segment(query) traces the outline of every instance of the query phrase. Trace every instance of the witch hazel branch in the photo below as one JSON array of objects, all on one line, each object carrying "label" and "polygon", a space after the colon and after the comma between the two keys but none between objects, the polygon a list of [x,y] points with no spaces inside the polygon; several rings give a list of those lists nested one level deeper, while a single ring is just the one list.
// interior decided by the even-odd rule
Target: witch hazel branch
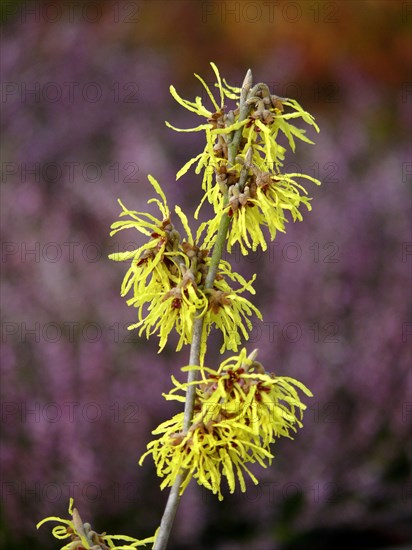
[{"label": "witch hazel branch", "polygon": [[[246,479],[259,483],[249,466],[256,463],[266,469],[274,458],[273,445],[279,437],[291,438],[301,426],[305,406],[300,396],[312,396],[310,390],[298,380],[270,372],[258,359],[258,349],[248,351],[241,344],[248,339],[254,317],[262,321],[262,314],[253,303],[255,275],[248,281],[224,259],[236,247],[243,256],[258,249],[265,251],[279,232],[284,233],[288,220],[299,221],[303,219],[302,208],[311,211],[311,201],[305,187],[306,183],[320,184],[319,180],[307,174],[283,172],[286,149],[278,141],[282,134],[293,153],[299,141],[312,143],[305,131],[294,124],[297,120],[319,131],[313,117],[294,100],[273,95],[266,83],[253,83],[252,71],[248,70],[241,88],[230,85],[221,76],[215,64],[210,63],[216,80],[213,92],[200,75],[194,75],[202,84],[209,107],[198,97],[191,101],[182,98],[172,85],[169,90],[177,103],[202,119],[200,125],[182,130],[166,122],[168,127],[179,132],[203,132],[205,139],[204,150],[186,163],[177,173],[177,180],[191,169],[200,177],[203,196],[194,215],[196,221],[205,203],[212,205],[213,216],[195,229],[179,205],[170,210],[163,188],[152,175],[147,176],[155,194],[149,201],[157,207],[158,215],[131,210],[120,201],[120,219],[112,224],[111,236],[123,230],[137,231],[144,237],[138,249],[110,254],[111,259],[129,264],[121,286],[121,294],[136,311],[136,322],[129,327],[144,338],[158,337],[159,353],[164,349],[172,332],[178,335],[177,352],[189,345],[189,361],[180,371],[186,378],[183,382],[172,376],[172,388],[162,398],[181,402],[182,411],[153,430],[154,437],[139,463],[151,456],[161,481],[160,489],[171,488],[159,529],[152,537],[140,540],[125,536],[98,534],[82,521],[71,501],[69,510],[72,520],[51,517],[37,524],[52,520],[61,523],[52,530],[55,538],[71,540],[60,549],[130,549],[149,544],[156,550],[164,550],[167,546],[180,499],[192,479],[222,499],[222,483],[231,491],[246,491]],[[213,330],[222,333],[221,354],[233,353],[222,361],[207,356],[209,334]]]}]

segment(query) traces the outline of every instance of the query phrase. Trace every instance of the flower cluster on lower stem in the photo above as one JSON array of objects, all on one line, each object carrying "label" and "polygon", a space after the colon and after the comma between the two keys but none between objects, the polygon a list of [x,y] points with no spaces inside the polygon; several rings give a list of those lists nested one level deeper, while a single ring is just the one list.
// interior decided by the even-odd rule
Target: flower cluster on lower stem
[{"label": "flower cluster on lower stem", "polygon": [[[178,414],[155,429],[152,434],[161,436],[148,444],[147,451],[140,460],[140,465],[147,455],[152,455],[159,475],[164,478],[160,488],[172,486],[177,476],[183,474],[183,481],[180,489],[182,494],[192,478],[222,499],[221,484],[223,476],[227,481],[230,492],[234,492],[237,480],[241,490],[245,491],[245,473],[255,482],[259,483],[247,465],[258,462],[263,468],[270,464],[274,456],[269,447],[280,436],[292,438],[291,434],[302,426],[302,414],[306,407],[300,400],[298,389],[308,396],[313,394],[301,382],[289,377],[279,377],[272,373],[268,373],[256,359],[256,350],[249,355],[244,348],[239,354],[223,361],[217,370],[197,366],[184,367],[182,371],[197,370],[201,372],[201,380],[193,382],[196,388],[195,410],[192,424],[187,433],[183,433],[183,413]],[[184,402],[188,384],[179,382],[173,377],[174,388],[164,396],[167,400],[176,400]]]}]

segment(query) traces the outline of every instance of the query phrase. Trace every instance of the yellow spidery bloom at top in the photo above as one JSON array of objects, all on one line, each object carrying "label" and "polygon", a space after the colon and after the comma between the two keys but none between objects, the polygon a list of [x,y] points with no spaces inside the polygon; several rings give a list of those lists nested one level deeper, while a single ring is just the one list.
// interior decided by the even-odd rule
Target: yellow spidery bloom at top
[{"label": "yellow spidery bloom at top", "polygon": [[206,143],[204,151],[186,163],[177,173],[176,179],[178,179],[188,171],[191,166],[197,162],[195,173],[199,174],[204,169],[202,187],[206,193],[205,198],[210,199],[210,195],[213,191],[213,179],[214,169],[219,167],[222,161],[226,162],[228,138],[229,134],[247,123],[247,121],[235,122],[233,114],[226,115],[224,102],[225,97],[238,101],[240,97],[240,89],[229,86],[224,79],[222,80],[215,64],[210,63],[216,77],[216,84],[219,94],[219,105],[206,82],[198,74],[194,75],[202,84],[212,104],[214,110],[210,110],[205,107],[200,96],[196,97],[194,102],[182,98],[177,92],[174,86],[170,86],[170,92],[174,99],[186,109],[206,119],[207,124],[201,124],[196,127],[187,129],[180,129],[175,127],[168,122],[165,124],[170,128],[179,132],[188,132],[205,131],[206,137]]},{"label": "yellow spidery bloom at top", "polygon": [[[192,424],[187,433],[183,432],[183,412],[157,427],[152,434],[161,436],[148,444],[147,451],[140,460],[140,465],[147,455],[152,454],[159,476],[164,478],[161,489],[172,485],[177,475],[183,474],[184,478],[181,487],[182,494],[192,478],[222,498],[221,487],[222,477],[226,478],[231,494],[235,489],[237,480],[242,491],[246,490],[244,474],[248,475],[254,483],[259,483],[248,468],[248,464],[257,462],[265,468],[274,458],[269,446],[280,436],[291,437],[290,432],[296,432],[297,427],[302,427],[302,414],[306,407],[300,400],[297,388],[309,397],[313,394],[300,382],[288,377],[279,377],[265,371],[264,367],[255,360],[256,350],[248,356],[244,348],[240,354],[223,361],[217,370],[197,366],[183,367],[183,371],[200,370],[202,380],[193,382],[196,387],[195,411]],[[172,376],[175,388],[163,396],[168,400],[184,401],[186,392],[188,383],[180,383]]]},{"label": "yellow spidery bloom at top", "polygon": [[[68,512],[72,517],[71,521],[66,519],[53,516],[48,517],[40,521],[37,525],[37,529],[45,523],[49,521],[56,521],[61,524],[54,527],[52,531],[53,536],[57,539],[62,540],[70,538],[71,542],[65,544],[60,550],[77,550],[81,548],[85,550],[94,550],[98,548],[104,549],[121,550],[131,550],[154,542],[155,536],[140,540],[134,538],[126,535],[106,535],[106,533],[99,534],[92,529],[89,523],[83,523],[76,508],[73,508],[73,499],[70,498],[69,508]],[[119,546],[113,541],[121,541]]]},{"label": "yellow spidery bloom at top", "polygon": [[[240,120],[239,100],[243,89],[230,86],[220,77],[217,67],[211,62],[217,80],[216,84],[220,97],[219,106],[210,89],[200,76],[194,75],[201,81],[216,112],[206,110],[200,97],[193,102],[181,98],[172,86],[171,93],[178,103],[192,112],[207,119],[207,124],[184,130],[167,125],[177,131],[205,131],[206,143],[204,152],[188,161],[177,174],[177,180],[197,161],[195,172],[200,173],[204,168],[203,187],[205,194],[195,214],[206,199],[213,204],[216,217],[202,225],[201,230],[206,230],[205,246],[212,245],[222,216],[225,212],[232,217],[227,244],[229,253],[234,243],[239,243],[242,253],[247,254],[249,249],[256,250],[257,246],[267,249],[266,238],[262,228],[268,228],[271,240],[275,238],[277,231],[284,232],[288,211],[294,221],[302,221],[301,206],[311,209],[306,189],[297,180],[307,179],[316,184],[321,184],[317,179],[305,174],[298,173],[282,174],[281,170],[285,157],[285,149],[277,141],[280,132],[284,134],[293,152],[296,147],[296,139],[309,143],[313,143],[305,134],[305,130],[296,127],[293,123],[297,118],[319,131],[313,117],[302,108],[297,101],[272,95],[266,83],[258,83],[251,89],[246,103],[249,109],[247,118]],[[235,163],[229,164],[228,149],[234,137],[234,132],[242,131]],[[237,101],[235,109],[227,111],[224,101],[225,97]]]}]

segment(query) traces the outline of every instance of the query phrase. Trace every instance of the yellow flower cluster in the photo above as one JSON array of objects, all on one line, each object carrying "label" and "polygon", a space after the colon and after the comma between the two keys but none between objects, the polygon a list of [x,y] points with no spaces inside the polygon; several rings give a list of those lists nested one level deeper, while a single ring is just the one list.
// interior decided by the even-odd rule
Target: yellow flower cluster
[{"label": "yellow flower cluster", "polygon": [[[159,337],[159,352],[164,348],[173,329],[179,335],[177,350],[191,343],[191,365],[181,369],[189,373],[188,382],[180,383],[172,376],[174,387],[164,398],[185,403],[185,411],[164,422],[153,431],[158,438],[149,443],[140,463],[149,455],[153,457],[163,488],[178,484],[181,495],[192,478],[222,499],[221,482],[225,477],[231,494],[239,483],[241,491],[246,491],[245,474],[257,485],[257,480],[249,468],[250,464],[270,465],[273,457],[271,446],[280,436],[290,437],[300,426],[305,406],[300,399],[298,390],[311,397],[311,392],[299,381],[267,372],[256,359],[257,349],[248,356],[245,349],[221,363],[216,370],[203,366],[208,338],[214,326],[222,333],[221,354],[229,349],[237,353],[243,339],[248,339],[253,316],[262,319],[261,313],[243,294],[256,294],[252,286],[256,276],[247,281],[222,258],[222,250],[238,244],[243,255],[259,247],[266,250],[268,234],[273,241],[278,231],[284,232],[288,211],[293,220],[302,220],[301,206],[312,209],[306,190],[299,181],[305,179],[319,185],[318,179],[299,173],[282,173],[286,149],[278,143],[279,133],[283,134],[294,152],[297,139],[312,144],[303,130],[292,124],[297,118],[319,131],[313,117],[295,101],[273,95],[265,83],[252,84],[252,74],[249,70],[241,88],[230,86],[220,75],[216,66],[211,63],[219,96],[218,102],[205,81],[196,74],[212,104],[212,110],[205,107],[200,96],[193,101],[183,100],[172,85],[170,91],[175,100],[186,109],[206,119],[205,123],[185,131],[166,123],[173,130],[186,132],[205,131],[206,143],[203,152],[187,162],[177,174],[177,180],[194,165],[196,174],[203,172],[202,186],[204,195],[195,213],[196,220],[202,204],[208,200],[214,211],[213,218],[201,224],[194,238],[185,214],[178,206],[171,212],[160,184],[149,174],[149,180],[157,196],[148,201],[157,205],[160,215],[130,210],[119,200],[122,209],[119,220],[112,224],[111,236],[127,229],[135,229],[147,239],[138,249],[110,254],[112,260],[131,262],[121,285],[121,296],[129,296],[127,304],[137,309],[137,321],[128,328],[138,330],[140,335]],[[51,516],[39,522],[37,528],[49,520],[59,522],[52,532],[57,539],[71,539],[61,550],[94,549],[131,550],[156,540],[156,536],[141,541],[127,536],[99,534],[87,523],[83,523],[71,499],[69,509],[72,520]],[[173,491],[158,533],[161,540],[166,541],[177,503],[177,491]],[[175,220],[183,227],[184,239],[174,225]],[[234,109],[227,110],[225,99],[235,102]]]},{"label": "yellow flower cluster", "polygon": [[[113,222],[111,236],[124,229],[135,229],[150,239],[136,250],[111,254],[110,258],[116,261],[132,261],[121,286],[122,297],[132,292],[132,296],[126,303],[138,309],[138,321],[130,326],[129,329],[139,329],[139,335],[143,334],[148,338],[153,334],[159,334],[159,352],[163,349],[167,342],[170,333],[175,329],[179,336],[177,350],[181,349],[183,345],[191,342],[194,320],[198,317],[204,316],[201,357],[205,354],[207,337],[214,325],[223,333],[222,353],[228,349],[236,351],[241,342],[240,334],[247,339],[248,335],[246,328],[251,329],[250,317],[254,314],[261,320],[261,313],[251,302],[241,295],[245,291],[255,294],[252,284],[255,278],[248,282],[238,274],[232,271],[229,263],[221,259],[215,281],[211,289],[203,289],[210,262],[207,249],[196,245],[186,216],[177,205],[175,210],[186,233],[186,239],[182,240],[180,234],[171,222],[171,213],[167,205],[166,198],[159,184],[153,177],[149,175],[149,180],[161,199],[150,199],[157,204],[162,217],[158,219],[153,215],[129,210],[119,201],[122,207],[121,217],[127,216],[127,220]],[[238,283],[241,287],[235,291],[228,281]]]},{"label": "yellow flower cluster", "polygon": [[[265,468],[274,457],[269,446],[280,436],[291,437],[290,433],[302,426],[301,419],[305,406],[300,400],[297,388],[309,397],[313,394],[300,382],[288,377],[279,377],[265,371],[264,367],[256,359],[256,350],[248,356],[244,348],[240,354],[223,361],[217,370],[204,367],[184,367],[182,371],[199,370],[203,379],[193,382],[196,388],[195,412],[192,424],[187,433],[183,433],[183,413],[178,414],[155,429],[152,434],[161,436],[148,444],[147,451],[140,460],[140,465],[146,456],[152,454],[158,475],[164,479],[161,485],[162,489],[173,484],[178,475],[183,475],[181,494],[192,478],[222,499],[221,486],[222,477],[226,477],[230,492],[234,492],[237,478],[242,492],[246,489],[244,476],[245,472],[256,485],[257,480],[248,468],[248,464],[257,462]],[[168,400],[185,401],[188,384],[179,382],[172,376],[175,387],[164,397]]]},{"label": "yellow flower cluster", "polygon": [[[196,393],[194,414],[189,429],[184,412],[163,423],[153,432],[159,438],[149,443],[140,464],[149,453],[153,456],[159,476],[164,478],[160,488],[171,486],[182,476],[180,492],[184,491],[192,478],[222,498],[221,481],[225,477],[232,493],[237,483],[245,490],[245,474],[258,483],[247,465],[257,462],[265,468],[274,457],[269,446],[280,436],[290,437],[301,425],[302,413],[306,407],[300,400],[298,389],[308,396],[312,393],[297,380],[268,373],[256,359],[256,351],[248,356],[245,350],[221,363],[217,371],[203,366],[207,339],[214,326],[222,332],[223,340],[220,353],[230,350],[237,352],[243,338],[248,340],[252,316],[262,317],[258,309],[243,296],[244,292],[255,293],[252,285],[256,277],[248,281],[232,270],[229,263],[221,259],[223,241],[229,252],[236,243],[244,255],[258,247],[267,248],[267,232],[272,240],[278,231],[285,231],[288,211],[294,221],[302,219],[301,206],[311,209],[307,191],[298,180],[306,179],[319,184],[314,177],[298,173],[281,173],[286,151],[277,141],[282,132],[294,152],[297,139],[312,144],[303,131],[290,122],[299,119],[318,130],[313,118],[296,101],[275,96],[263,82],[253,86],[249,71],[241,89],[233,87],[220,77],[217,67],[212,63],[219,95],[218,102],[202,78],[196,74],[212,104],[212,111],[205,107],[200,96],[193,101],[182,99],[173,86],[169,90],[176,101],[190,111],[206,119],[206,123],[187,130],[180,130],[167,123],[170,128],[179,131],[205,131],[206,143],[204,151],[184,165],[177,175],[178,180],[194,164],[197,175],[203,171],[202,187],[205,193],[194,217],[207,199],[214,207],[214,217],[200,226],[194,239],[185,214],[178,206],[174,209],[186,235],[183,240],[175,227],[163,191],[154,178],[148,177],[160,199],[152,199],[158,206],[161,217],[128,210],[120,203],[127,219],[112,224],[112,235],[121,230],[134,228],[150,239],[137,250],[110,255],[116,261],[132,261],[122,284],[122,295],[132,294],[127,303],[137,308],[138,321],[129,328],[137,328],[140,335],[160,335],[159,351],[163,349],[173,328],[179,335],[177,350],[192,341],[195,319],[203,319],[199,348],[199,366],[184,367],[182,371],[190,371],[189,382],[181,384],[172,376],[175,387],[164,398],[186,402],[188,389],[193,385]],[[237,102],[233,110],[226,110],[225,99]],[[201,375],[201,380],[196,380],[195,373]],[[213,247],[213,257],[208,256]]]},{"label": "yellow flower cluster", "polygon": [[[205,243],[209,246],[213,244],[222,216],[228,213],[232,218],[227,243],[229,253],[234,243],[239,243],[242,253],[247,255],[249,249],[255,250],[260,245],[264,251],[268,246],[262,228],[267,228],[273,241],[278,231],[285,232],[286,211],[291,213],[293,221],[302,220],[301,205],[311,208],[306,189],[296,180],[307,179],[319,185],[319,180],[308,175],[297,173],[280,173],[285,156],[285,149],[277,142],[280,131],[285,135],[292,150],[296,147],[296,138],[308,143],[313,143],[305,134],[305,130],[297,128],[289,121],[299,119],[319,131],[313,117],[302,108],[297,101],[272,95],[267,84],[260,83],[249,89],[233,88],[221,79],[217,67],[211,63],[220,97],[220,106],[216,102],[210,89],[200,76],[194,75],[201,81],[214,107],[214,113],[206,109],[200,96],[193,102],[181,98],[172,86],[170,90],[175,100],[185,108],[207,119],[207,123],[185,130],[176,128],[168,123],[169,127],[177,131],[205,131],[206,145],[203,152],[186,163],[177,174],[177,180],[196,162],[195,172],[199,173],[204,169],[203,182],[204,195],[195,216],[206,199],[214,206],[215,217],[201,226],[206,232]],[[242,93],[247,93],[247,116],[240,117],[239,101]],[[229,150],[234,140],[237,131],[241,132],[235,159],[230,160]],[[237,101],[236,109],[226,112],[224,97]],[[285,109],[292,111],[284,113]]]},{"label": "yellow flower cluster", "polygon": [[[45,523],[49,521],[56,521],[61,524],[54,527],[52,531],[53,536],[57,539],[62,540],[69,538],[72,541],[62,546],[60,550],[77,550],[81,548],[85,550],[97,550],[95,549],[107,550],[111,549],[116,550],[131,550],[154,542],[155,536],[140,540],[134,538],[126,535],[106,535],[106,533],[99,534],[91,528],[90,523],[83,523],[76,508],[73,508],[73,500],[71,497],[68,511],[72,518],[71,520],[52,516],[43,519],[36,525],[37,529]],[[113,541],[122,541],[119,546]]]}]

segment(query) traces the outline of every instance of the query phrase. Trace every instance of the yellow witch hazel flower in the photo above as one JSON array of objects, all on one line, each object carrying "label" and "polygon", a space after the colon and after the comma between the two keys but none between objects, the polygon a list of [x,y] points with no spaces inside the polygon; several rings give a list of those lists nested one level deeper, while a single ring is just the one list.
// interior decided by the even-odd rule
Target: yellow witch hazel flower
[{"label": "yellow witch hazel flower", "polygon": [[[68,512],[72,517],[71,521],[66,519],[53,516],[48,517],[40,521],[37,525],[37,529],[45,523],[49,521],[56,521],[61,524],[54,527],[52,531],[53,536],[57,539],[62,540],[69,538],[72,541],[62,546],[60,550],[107,550],[111,549],[116,550],[131,550],[154,542],[155,536],[140,540],[134,538],[126,535],[107,535],[105,532],[100,534],[93,530],[88,522],[83,523],[77,509],[73,507],[73,500],[71,497]],[[113,541],[120,541],[119,545]]]},{"label": "yellow witch hazel flower", "polygon": [[213,193],[213,169],[220,167],[220,159],[227,158],[228,135],[248,122],[235,122],[233,113],[226,114],[224,102],[225,97],[235,100],[239,100],[241,90],[228,85],[225,80],[221,79],[218,68],[214,63],[210,63],[216,77],[216,85],[218,89],[220,102],[218,104],[206,82],[198,74],[194,75],[202,84],[213,107],[212,112],[203,105],[202,97],[197,96],[194,102],[183,99],[177,92],[174,86],[170,86],[171,95],[181,105],[188,110],[206,119],[208,123],[199,125],[195,128],[183,129],[176,128],[167,121],[166,125],[177,132],[193,132],[205,130],[206,136],[206,145],[204,151],[186,163],[175,176],[177,180],[188,171],[191,166],[197,162],[195,173],[199,174],[204,168],[202,187],[206,192],[205,198],[210,198],[208,194]]},{"label": "yellow witch hazel flower", "polygon": [[[177,346],[178,351],[186,344],[191,342],[195,318],[204,317],[201,358],[206,353],[206,341],[212,327],[216,326],[223,334],[222,354],[227,348],[236,352],[241,341],[240,334],[247,339],[252,325],[249,318],[255,313],[261,320],[261,315],[257,308],[241,295],[245,291],[255,294],[252,285],[254,278],[248,282],[238,274],[231,271],[229,263],[221,260],[219,264],[218,274],[211,289],[204,290],[205,281],[211,260],[207,249],[196,246],[186,215],[177,205],[175,211],[186,233],[186,239],[183,240],[171,221],[172,216],[166,202],[166,198],[159,184],[153,177],[149,176],[149,180],[161,199],[150,199],[158,205],[162,218],[158,219],[152,215],[129,210],[121,203],[123,210],[120,215],[130,218],[112,224],[112,235],[124,229],[135,229],[151,239],[136,250],[111,254],[110,258],[116,261],[132,261],[124,278],[121,289],[122,295],[133,294],[126,302],[137,309],[138,321],[130,326],[128,330],[139,329],[139,336],[144,335],[148,338],[153,334],[159,334],[159,353],[164,348],[173,329],[180,335]],[[227,279],[242,285],[234,291],[228,283]]]},{"label": "yellow witch hazel flower", "polygon": [[[184,344],[190,343],[192,334],[194,319],[204,313],[207,307],[207,300],[202,291],[198,289],[191,272],[187,270],[182,278],[178,280],[178,284],[166,290],[159,284],[157,289],[153,288],[135,296],[127,301],[128,305],[133,305],[138,308],[138,322],[130,326],[129,330],[140,328],[139,335],[145,334],[148,339],[151,334],[158,333],[160,337],[159,352],[164,348],[170,333],[174,327],[180,337],[177,347],[177,351],[181,349]],[[143,307],[148,303],[147,308]],[[152,283],[151,287],[156,286]]]},{"label": "yellow witch hazel flower", "polygon": [[[252,323],[250,318],[254,313],[258,319],[262,320],[262,314],[251,302],[241,295],[245,291],[255,295],[255,291],[252,285],[257,276],[255,274],[250,281],[246,281],[241,275],[232,271],[229,263],[221,259],[219,266],[219,270],[213,288],[207,291],[208,301],[208,310],[205,316],[205,322],[203,328],[203,342],[206,342],[208,336],[213,326],[215,326],[222,332],[223,338],[223,343],[219,353],[223,353],[227,350],[237,351],[241,341],[241,336],[248,341],[249,335],[248,331],[252,330]],[[242,286],[238,290],[233,290],[227,281],[228,278]]]},{"label": "yellow witch hazel flower", "polygon": [[242,254],[247,255],[250,249],[255,251],[259,245],[263,251],[267,249],[267,240],[261,228],[268,228],[271,240],[275,239],[277,231],[284,232],[287,221],[286,212],[290,212],[294,221],[304,219],[299,209],[301,205],[305,205],[307,209],[311,210],[310,198],[306,197],[307,192],[304,187],[295,181],[295,177],[304,177],[316,182],[311,176],[303,176],[299,174],[291,174],[275,176],[271,176],[269,172],[261,172],[253,165],[248,166],[254,175],[247,180],[242,190],[238,183],[229,186],[228,191],[229,202],[227,206],[221,201],[220,211],[218,211],[216,217],[202,225],[201,230],[206,230],[205,244],[212,243],[219,226],[222,215],[226,212],[232,219],[227,240],[227,251],[231,252],[233,245],[239,243]]},{"label": "yellow witch hazel flower", "polygon": [[[276,142],[281,131],[286,137],[293,152],[296,147],[296,138],[307,143],[313,143],[305,134],[305,130],[296,127],[289,121],[299,119],[319,131],[313,117],[301,108],[298,101],[273,95],[266,84],[260,83],[251,88],[251,83],[245,82],[243,89],[230,86],[220,77],[217,67],[211,62],[212,69],[215,73],[220,97],[220,106],[216,102],[210,89],[199,75],[195,75],[202,83],[213,105],[215,112],[210,111],[204,107],[200,96],[193,102],[181,98],[172,86],[171,93],[178,103],[187,109],[207,119],[207,123],[187,130],[178,129],[167,123],[175,131],[206,131],[206,146],[204,152],[187,162],[177,174],[177,180],[197,161],[195,172],[200,173],[204,168],[203,187],[205,194],[196,213],[207,198],[213,205],[217,216],[204,224],[201,229],[206,231],[205,245],[210,246],[213,242],[223,215],[228,214],[232,218],[228,237],[227,246],[229,253],[234,243],[239,243],[242,253],[247,254],[249,249],[255,250],[260,245],[264,250],[268,247],[262,228],[268,228],[272,241],[278,231],[285,232],[286,212],[290,212],[294,221],[302,221],[301,204],[311,209],[306,189],[297,180],[305,179],[319,185],[319,180],[308,175],[299,173],[281,174],[286,149]],[[235,135],[239,130],[237,153],[235,159],[230,159],[229,150],[235,140]],[[237,101],[236,109],[226,111],[224,97]],[[248,95],[243,111],[238,107],[242,93]]]},{"label": "yellow witch hazel flower", "polygon": [[[306,407],[301,401],[297,390],[301,390],[307,397],[313,394],[301,382],[289,377],[279,377],[265,371],[264,367],[256,359],[257,349],[248,356],[243,348],[240,354],[223,361],[217,370],[194,366],[184,367],[182,371],[200,371],[202,379],[191,383],[196,386],[196,395],[193,422],[186,434],[183,430],[183,413],[178,414],[155,429],[152,433],[161,437],[149,443],[147,452],[141,457],[139,464],[150,453],[153,457],[159,477],[163,477],[162,489],[173,484],[178,475],[184,475],[180,490],[182,494],[192,478],[222,499],[221,485],[222,477],[226,478],[231,494],[235,489],[237,480],[242,491],[246,490],[244,473],[257,485],[257,480],[246,465],[257,462],[265,468],[274,458],[269,446],[280,436],[292,438],[291,433],[302,427],[302,415]],[[185,394],[189,383],[180,383],[172,376],[175,388],[163,396],[168,400],[185,401]]]},{"label": "yellow witch hazel flower", "polygon": [[158,205],[162,218],[158,219],[150,214],[131,211],[122,206],[123,212],[119,215],[131,218],[125,221],[119,221],[112,224],[111,236],[123,229],[135,229],[151,239],[136,250],[111,254],[110,258],[116,261],[125,261],[132,260],[121,287],[122,297],[132,292],[132,296],[126,303],[138,309],[138,321],[130,326],[129,330],[139,328],[139,335],[145,334],[147,338],[154,333],[160,334],[159,352],[163,349],[171,332],[174,327],[180,336],[177,349],[190,342],[194,318],[206,310],[208,302],[205,295],[198,287],[196,282],[198,265],[202,263],[207,254],[207,250],[199,250],[194,244],[193,237],[186,216],[178,206],[175,210],[187,234],[187,241],[181,243],[181,237],[171,221],[171,213],[167,205],[166,198],[160,184],[150,175],[149,180],[162,201],[156,198],[150,200]]},{"label": "yellow witch hazel flower", "polygon": [[148,279],[154,282],[158,282],[166,287],[170,286],[168,281],[175,276],[177,271],[175,264],[180,237],[179,233],[175,230],[170,220],[171,216],[164,193],[159,184],[150,174],[148,178],[157,194],[161,197],[162,201],[156,198],[150,199],[148,203],[156,202],[162,216],[160,220],[148,213],[132,211],[127,209],[119,199],[122,210],[120,217],[126,217],[130,219],[114,222],[111,227],[111,236],[124,229],[135,229],[151,239],[138,249],[130,251],[113,253],[108,258],[117,261],[123,261],[132,260],[131,265],[124,278],[121,289],[122,296],[126,295],[133,288],[135,294],[139,294],[148,288]]}]

